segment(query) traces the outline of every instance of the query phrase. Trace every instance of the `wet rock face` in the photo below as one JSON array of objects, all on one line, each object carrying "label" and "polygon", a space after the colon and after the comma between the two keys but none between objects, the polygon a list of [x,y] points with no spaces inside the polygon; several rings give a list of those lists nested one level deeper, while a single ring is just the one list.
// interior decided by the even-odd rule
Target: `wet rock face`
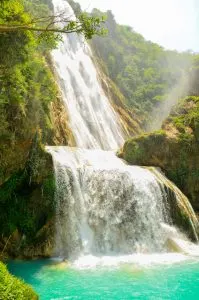
[{"label": "wet rock face", "polygon": [[4,250],[0,258],[5,259],[9,257],[15,258],[17,257],[25,259],[30,259],[47,258],[52,256],[54,251],[54,220],[52,219],[41,228],[31,240],[24,234],[20,233],[18,229],[15,230],[9,238],[5,237],[5,238],[1,240],[0,247]]},{"label": "wet rock face", "polygon": [[54,193],[55,187],[54,174],[52,160],[51,156],[45,152],[41,146],[35,142],[35,146],[31,150],[25,165],[24,169],[13,174],[0,188],[0,221],[1,225],[0,232],[0,252],[2,249],[5,255],[13,257],[22,256],[32,257],[43,256],[41,257],[49,256],[51,252],[53,230],[51,221],[55,213]]},{"label": "wet rock face", "polygon": [[199,212],[199,152],[198,131],[199,109],[199,97],[192,97],[185,99],[184,103],[172,113],[170,117],[166,120],[162,127],[162,130],[142,135],[127,141],[124,146],[120,154],[128,163],[149,166],[154,166],[162,168],[167,177],[173,181],[185,194],[189,199],[195,210]]},{"label": "wet rock face", "polygon": [[30,245],[28,245],[23,249],[21,249],[21,256],[28,259],[39,258],[47,258],[52,256],[53,255],[54,247],[54,218],[53,218],[38,231],[34,239]]},{"label": "wet rock face", "polygon": [[170,223],[172,224],[177,228],[179,228],[183,232],[193,241],[198,241],[199,231],[199,222],[197,217],[188,199],[179,189],[175,184],[165,177],[161,170],[157,170],[156,168],[151,167],[149,168],[156,177],[162,187],[162,191],[164,196],[164,200],[166,204],[166,207],[170,216]]},{"label": "wet rock face", "polygon": [[[53,247],[51,241],[52,231],[47,230],[49,222],[53,217],[55,213],[54,208],[54,191],[55,187],[53,165],[51,156],[45,152],[44,145],[45,143],[53,145],[60,144],[74,144],[72,134],[68,126],[68,120],[65,108],[60,98],[58,96],[48,109],[48,117],[51,125],[50,129],[35,127],[33,131],[30,127],[28,136],[25,133],[25,128],[21,127],[21,136],[12,145],[3,140],[0,141],[0,221],[1,225],[0,232],[0,252],[4,249],[4,256],[13,256],[11,257],[22,256],[32,257],[39,256],[49,256]],[[43,242],[38,243],[38,234],[43,227],[43,232],[49,233],[50,242],[45,236]],[[44,114],[43,119],[48,118]]]}]

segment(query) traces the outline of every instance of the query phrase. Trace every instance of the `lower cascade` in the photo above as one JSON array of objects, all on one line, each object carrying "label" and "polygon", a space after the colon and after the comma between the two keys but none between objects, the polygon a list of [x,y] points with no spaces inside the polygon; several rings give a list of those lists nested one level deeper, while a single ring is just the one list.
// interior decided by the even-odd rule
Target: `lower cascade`
[{"label": "lower cascade", "polygon": [[[92,255],[96,257],[102,256],[127,255],[138,253],[146,254],[155,253],[162,253],[170,251],[179,251],[186,254],[193,250],[192,244],[180,233],[173,227],[170,212],[167,194],[163,186],[151,170],[135,166],[130,166],[118,158],[112,151],[95,150],[88,150],[76,148],[62,147],[47,147],[47,151],[50,152],[53,158],[56,178],[56,201],[57,205],[56,218],[56,241],[55,254],[73,261],[80,257],[85,256]],[[198,252],[194,247],[194,253]]]}]

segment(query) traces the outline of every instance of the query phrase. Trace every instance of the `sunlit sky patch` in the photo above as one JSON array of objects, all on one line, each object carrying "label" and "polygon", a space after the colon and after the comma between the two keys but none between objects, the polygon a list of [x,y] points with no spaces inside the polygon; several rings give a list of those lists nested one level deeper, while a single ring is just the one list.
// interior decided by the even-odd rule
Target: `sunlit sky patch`
[{"label": "sunlit sky patch", "polygon": [[112,10],[118,23],[122,24],[129,25],[136,31],[142,34],[147,39],[158,43],[168,49],[176,49],[180,51],[192,50],[199,53],[199,0],[75,0],[80,3],[83,10],[89,11],[96,7],[103,11]]}]

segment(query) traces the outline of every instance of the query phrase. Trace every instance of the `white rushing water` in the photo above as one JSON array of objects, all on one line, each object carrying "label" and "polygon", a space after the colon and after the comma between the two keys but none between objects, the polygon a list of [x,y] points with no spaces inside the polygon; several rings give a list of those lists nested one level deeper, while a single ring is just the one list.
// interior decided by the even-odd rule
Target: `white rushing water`
[{"label": "white rushing water", "polygon": [[[116,262],[134,262],[134,260],[149,260],[149,253],[152,261],[161,259],[156,253],[167,253],[169,236],[174,227],[170,227],[171,222],[167,205],[167,199],[163,188],[153,173],[147,169],[135,166],[128,166],[111,151],[103,151],[116,149],[123,144],[122,131],[116,114],[113,110],[99,83],[96,70],[92,61],[90,48],[80,36],[71,34],[63,36],[63,41],[57,50],[53,51],[53,57],[57,74],[58,82],[69,117],[69,122],[76,141],[77,148],[61,147],[47,147],[47,151],[53,156],[56,181],[56,202],[57,206],[56,217],[56,255],[75,261],[74,265],[80,266],[95,265],[99,263],[112,264]],[[64,11],[67,16],[74,18],[73,10],[65,0],[53,0],[56,14]],[[176,231],[171,243],[173,248],[177,249],[184,248],[191,248],[188,241],[183,243],[184,238]],[[174,261],[182,260],[182,257],[173,257]],[[172,258],[168,256],[163,259],[167,261]]]},{"label": "white rushing water", "polygon": [[70,258],[88,254],[102,255],[113,254],[130,254],[133,252],[141,253],[161,252],[165,250],[165,241],[164,229],[159,225],[165,222],[169,222],[165,205],[166,204],[162,190],[154,175],[149,171],[136,166],[128,166],[111,151],[93,150],[89,150],[65,147],[51,147],[47,150],[52,154],[56,173],[57,189],[56,193],[57,211],[57,253]]},{"label": "white rushing water", "polygon": [[[123,144],[123,140],[122,131],[119,124],[117,115],[113,110],[99,83],[96,69],[92,60],[91,50],[88,45],[82,37],[74,33],[74,34],[63,35],[63,43],[60,43],[59,48],[52,53],[58,77],[58,81],[61,89],[64,102],[68,111],[70,126],[76,140],[77,146],[82,148],[117,149]],[[66,18],[74,18],[73,10],[67,2],[62,0],[53,0],[55,15],[65,12]]]}]

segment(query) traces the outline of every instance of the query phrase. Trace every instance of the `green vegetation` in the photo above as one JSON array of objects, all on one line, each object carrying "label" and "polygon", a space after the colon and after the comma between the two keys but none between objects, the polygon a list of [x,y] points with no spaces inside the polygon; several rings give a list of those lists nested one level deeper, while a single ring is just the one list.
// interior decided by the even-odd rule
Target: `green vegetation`
[{"label": "green vegetation", "polygon": [[[93,35],[97,34],[100,35],[104,34],[106,31],[101,25],[104,21],[104,17],[100,16],[94,17],[95,16],[90,16],[86,13],[81,13],[78,15],[76,20],[70,20],[63,10],[59,14],[55,15],[48,10],[47,7],[51,8],[52,3],[43,0],[32,1],[34,0],[1,0],[0,28],[0,34],[10,33],[31,32],[35,32],[40,33],[41,37],[46,40],[50,40],[54,38],[54,33],[56,33],[59,39],[59,33],[82,33],[87,39],[91,39]],[[63,24],[60,28],[60,21]],[[43,5],[43,3],[48,5]],[[10,19],[10,15],[12,16]]]},{"label": "green vegetation", "polygon": [[[199,106],[198,102],[199,90],[199,55],[189,52],[179,53],[175,51],[166,50],[158,45],[146,40],[131,28],[127,26],[117,24],[111,11],[108,11],[106,24],[109,34],[102,39],[96,37],[92,40],[92,44],[95,54],[107,76],[111,78],[124,96],[127,106],[132,110],[135,118],[140,120],[141,127],[148,129],[153,122],[154,114],[155,111],[157,115],[164,114],[163,107],[173,103],[179,103],[173,110],[169,117],[165,122],[160,131],[140,135],[127,141],[122,150],[117,154],[132,164],[161,167],[168,177],[175,182],[190,199],[195,209],[199,211],[199,204],[198,200],[199,194],[199,174],[198,170],[199,162],[198,152],[199,134]],[[92,13],[99,14],[102,13],[95,9]]]},{"label": "green vegetation", "polygon": [[[52,123],[50,117],[50,106],[51,102],[56,100],[58,93],[56,85],[54,81],[53,74],[47,66],[46,60],[46,56],[49,50],[56,46],[56,39],[47,40],[38,38],[37,34],[30,32],[11,32],[4,34],[0,34],[0,46],[1,50],[0,63],[0,116],[1,120],[0,127],[0,184],[5,181],[13,170],[13,164],[17,164],[14,170],[23,169],[30,150],[31,144],[36,132],[40,132],[42,142],[48,141],[52,135]],[[23,22],[31,17],[26,11],[26,6],[23,5],[24,1],[12,1],[1,1],[0,6],[0,18],[1,22]],[[41,2],[37,1],[37,5],[41,4],[41,10],[49,11],[49,8]]]},{"label": "green vegetation", "polygon": [[[19,255],[19,254],[27,256],[27,247],[32,247],[32,252],[30,256],[45,256],[45,250],[35,253],[33,248],[38,246],[38,236],[41,230],[44,238],[45,236],[45,232],[49,229],[45,226],[54,218],[55,206],[54,198],[55,184],[54,173],[52,167],[52,160],[51,156],[42,150],[39,140],[36,135],[33,140],[28,159],[26,161],[24,169],[13,173],[7,181],[1,185],[0,192],[0,220],[1,224],[0,233],[1,237],[0,242],[0,248],[4,249],[4,253],[14,257]],[[48,237],[52,239],[52,235]]]},{"label": "green vegetation", "polygon": [[34,182],[30,184],[29,182],[30,178],[25,172],[19,172],[11,176],[12,177],[4,184],[3,184],[0,190],[0,199],[1,197],[0,208],[1,212],[0,217],[1,226],[0,233],[2,237],[8,237],[18,230],[21,236],[25,234],[26,240],[26,244],[31,241],[38,231],[53,217],[54,213],[55,204],[54,203],[54,197],[55,185],[53,173],[46,177],[42,182],[37,184]]},{"label": "green vegetation", "polygon": [[2,263],[0,261],[0,299],[5,300],[12,300],[10,299],[17,300],[35,300],[39,299],[39,298],[30,286],[26,284],[21,280],[18,279],[10,274],[7,270],[6,266]]},{"label": "green vegetation", "polygon": [[[49,53],[51,49],[55,48],[61,37],[59,31],[57,34],[57,17],[53,16],[52,11],[52,2],[49,0],[2,0],[0,3],[0,27],[11,29],[0,33],[0,47],[1,51],[0,60],[0,116],[1,120],[0,127],[0,184],[9,178],[9,174],[14,170],[11,161],[15,160],[16,155],[18,155],[15,171],[24,168],[24,162],[28,155],[32,140],[37,131],[40,133],[42,143],[47,143],[54,144],[55,128],[51,117],[52,103],[57,101],[59,95],[50,66],[51,64]],[[91,38],[93,34],[100,34],[104,32],[101,28],[102,17],[87,16],[86,14],[80,14],[77,22],[67,21],[65,32],[75,31],[79,33],[83,33],[86,38]],[[39,30],[38,27],[42,27],[44,31]],[[53,28],[53,32],[48,30]]]},{"label": "green vegetation", "polygon": [[163,123],[162,130],[158,132],[153,132],[149,134],[145,134],[129,140],[126,142],[120,155],[122,157],[130,163],[135,164],[161,167],[168,177],[170,179],[188,196],[195,210],[199,211],[199,204],[198,200],[199,194],[199,173],[198,169],[199,163],[199,157],[198,153],[199,145],[199,138],[198,134],[199,122],[199,96],[190,96],[181,101],[173,110],[167,120]]},{"label": "green vegetation", "polygon": [[[96,54],[104,63],[104,70],[120,89],[124,96],[129,107],[136,108],[143,118],[144,115],[146,122],[150,117],[150,113],[154,108],[158,108],[168,97],[173,89],[180,83],[181,83],[178,93],[175,97],[183,97],[187,95],[183,89],[188,76],[192,62],[199,64],[199,57],[188,52],[180,53],[173,51],[165,50],[160,46],[144,39],[143,36],[137,33],[130,27],[117,24],[111,11],[108,11],[106,24],[109,34],[102,39],[95,36],[91,42]],[[101,13],[97,10],[94,10],[93,13]]]},{"label": "green vegetation", "polygon": [[[0,220],[1,224],[0,233],[0,250],[5,244],[10,239],[4,251],[14,256],[28,245],[34,244],[38,234],[44,228],[46,224],[50,222],[54,215],[54,195],[55,185],[51,157],[44,152],[43,145],[61,143],[67,144],[67,139],[71,134],[66,124],[61,124],[62,114],[59,92],[54,79],[53,69],[49,52],[56,47],[61,38],[61,33],[69,33],[73,32],[82,33],[88,40],[95,34],[102,34],[106,31],[100,26],[104,21],[103,17],[94,17],[80,12],[76,21],[67,20],[62,11],[59,16],[52,15],[52,0],[0,0],[0,47],[1,51],[0,60],[0,181]],[[60,18],[64,23],[64,29],[59,27]]]},{"label": "green vegetation", "polygon": [[[27,31],[19,31],[0,34],[0,46],[1,50],[0,61],[0,175],[0,216],[1,228],[0,249],[4,249],[5,253],[14,256],[29,244],[34,244],[35,236],[54,215],[54,192],[55,188],[51,157],[46,154],[43,149],[43,144],[55,144],[56,127],[51,116],[51,103],[59,103],[58,91],[51,68],[51,64],[48,52],[57,45],[57,36],[52,34],[47,36],[41,35],[35,32]],[[0,1],[0,23],[10,23],[15,24],[26,22],[40,13],[46,15],[51,14],[50,7],[45,4],[51,2],[43,0],[31,1]]]}]

